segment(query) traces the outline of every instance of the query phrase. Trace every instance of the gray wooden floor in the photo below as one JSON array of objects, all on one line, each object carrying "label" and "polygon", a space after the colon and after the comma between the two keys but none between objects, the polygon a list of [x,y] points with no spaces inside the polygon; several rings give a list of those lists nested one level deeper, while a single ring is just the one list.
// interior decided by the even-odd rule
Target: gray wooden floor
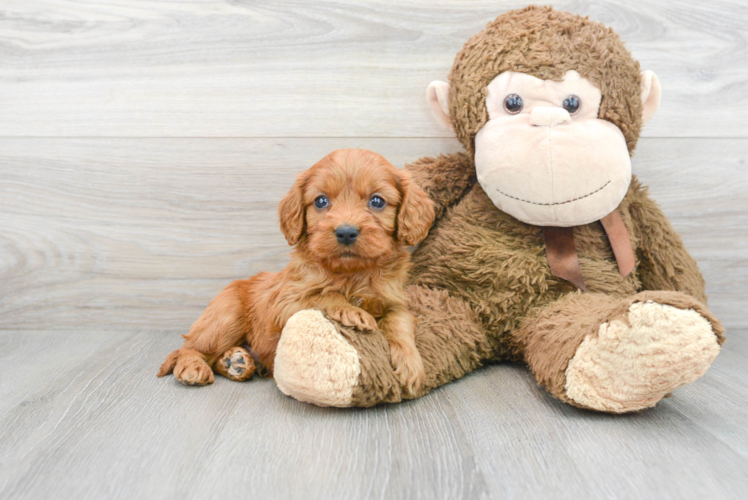
[{"label": "gray wooden floor", "polygon": [[632,166],[679,230],[706,277],[711,308],[727,325],[728,344],[706,376],[646,413],[616,417],[577,410],[549,398],[519,365],[490,365],[417,401],[365,410],[319,409],[284,397],[269,379],[239,384],[219,378],[211,388],[190,388],[154,376],[159,364],[214,295],[231,280],[284,267],[289,252],[275,220],[276,205],[297,174],[337,147],[364,147],[381,153],[398,166],[423,156],[460,150],[458,142],[432,119],[423,95],[430,80],[445,78],[457,49],[496,15],[525,1],[444,0],[306,1],[7,0],[0,3],[0,498],[211,498],[223,496],[273,498],[740,498],[748,497],[748,300],[748,6],[742,1],[555,0],[555,7],[588,15],[617,29],[643,67],[656,71],[663,85],[663,105],[643,133]]},{"label": "gray wooden floor", "polygon": [[748,360],[747,332],[733,332],[731,341],[705,377],[646,412],[621,417],[584,411],[554,401],[535,385],[525,369],[511,365],[489,366],[416,401],[364,410],[322,409],[287,398],[266,378],[238,384],[219,377],[211,387],[184,387],[172,379],[157,379],[154,373],[164,354],[178,344],[177,332],[41,331],[7,331],[0,334],[0,498],[392,498],[415,499],[494,498],[744,498],[748,487],[748,395],[744,368]]}]

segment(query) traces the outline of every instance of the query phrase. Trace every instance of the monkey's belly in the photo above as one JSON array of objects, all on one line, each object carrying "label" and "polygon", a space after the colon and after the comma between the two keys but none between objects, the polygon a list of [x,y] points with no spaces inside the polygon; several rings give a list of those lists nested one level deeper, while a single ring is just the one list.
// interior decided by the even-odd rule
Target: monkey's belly
[{"label": "monkey's belly", "polygon": [[[548,304],[569,293],[578,293],[576,286],[552,275],[546,255],[541,228],[525,224],[498,210],[479,188],[472,191],[440,221],[437,226],[413,254],[413,266],[410,283],[448,291],[453,296],[461,298],[470,304],[490,330],[498,335],[512,330],[534,309]],[[635,271],[625,279],[621,277],[613,254],[601,225],[594,223],[574,229],[580,265],[589,291],[624,296],[635,294],[640,285]]]}]

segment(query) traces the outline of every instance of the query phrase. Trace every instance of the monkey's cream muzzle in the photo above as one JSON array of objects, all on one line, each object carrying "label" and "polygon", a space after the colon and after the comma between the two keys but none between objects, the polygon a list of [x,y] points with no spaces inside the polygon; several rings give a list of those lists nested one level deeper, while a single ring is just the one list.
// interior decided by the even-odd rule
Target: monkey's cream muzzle
[{"label": "monkey's cream muzzle", "polygon": [[529,121],[531,126],[554,126],[571,122],[571,117],[568,111],[562,108],[550,106],[535,106],[532,110]]},{"label": "monkey's cream muzzle", "polygon": [[[562,82],[541,80],[526,74],[510,72],[502,73],[489,84],[486,102],[490,119],[475,137],[475,162],[478,180],[486,193],[498,208],[524,222],[535,225],[568,227],[590,223],[601,219],[616,209],[627,192],[631,179],[631,163],[623,134],[614,124],[597,118],[601,95],[599,90],[575,71],[569,71]],[[509,95],[521,96],[523,108],[513,115],[503,104]],[[573,114],[561,107],[568,96],[576,96],[581,104]]]}]

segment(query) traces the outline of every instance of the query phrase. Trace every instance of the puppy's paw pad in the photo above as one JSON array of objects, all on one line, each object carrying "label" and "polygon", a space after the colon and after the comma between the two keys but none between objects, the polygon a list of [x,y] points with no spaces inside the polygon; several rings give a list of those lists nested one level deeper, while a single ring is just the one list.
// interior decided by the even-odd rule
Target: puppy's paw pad
[{"label": "puppy's paw pad", "polygon": [[254,361],[250,354],[244,349],[240,347],[234,347],[224,353],[217,363],[217,370],[225,377],[235,381],[243,381],[252,377],[256,369]]}]

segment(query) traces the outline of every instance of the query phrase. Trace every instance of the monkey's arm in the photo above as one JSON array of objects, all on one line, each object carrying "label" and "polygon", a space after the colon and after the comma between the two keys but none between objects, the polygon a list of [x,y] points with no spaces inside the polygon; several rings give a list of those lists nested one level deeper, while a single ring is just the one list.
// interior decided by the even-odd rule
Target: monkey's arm
[{"label": "monkey's arm", "polygon": [[447,209],[462,197],[467,190],[476,182],[476,176],[474,164],[465,153],[449,154],[435,157],[424,157],[404,167],[410,172],[414,181],[422,188],[435,204],[436,219],[440,218]]},{"label": "monkey's arm", "polygon": [[648,196],[645,187],[644,189],[634,177],[629,193],[634,194],[629,209],[639,241],[637,255],[639,262],[638,271],[644,290],[670,290],[684,292],[706,304],[705,283],[695,260],[689,255],[681,239],[665,215],[653,200]]}]

